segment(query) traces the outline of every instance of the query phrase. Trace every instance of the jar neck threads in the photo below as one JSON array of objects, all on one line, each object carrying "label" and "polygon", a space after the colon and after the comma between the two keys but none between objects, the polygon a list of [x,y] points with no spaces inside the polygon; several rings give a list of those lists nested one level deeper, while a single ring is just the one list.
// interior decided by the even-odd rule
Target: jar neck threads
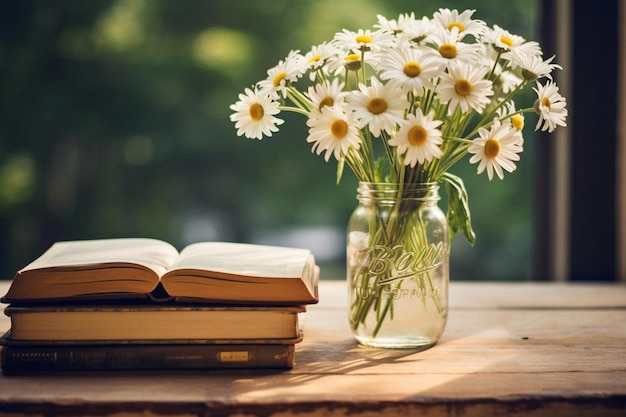
[{"label": "jar neck threads", "polygon": [[439,192],[439,186],[437,182],[423,183],[389,183],[367,182],[359,182],[357,190],[357,199],[364,204],[394,204],[401,200],[406,201],[412,201],[426,203],[435,203],[440,199]]}]

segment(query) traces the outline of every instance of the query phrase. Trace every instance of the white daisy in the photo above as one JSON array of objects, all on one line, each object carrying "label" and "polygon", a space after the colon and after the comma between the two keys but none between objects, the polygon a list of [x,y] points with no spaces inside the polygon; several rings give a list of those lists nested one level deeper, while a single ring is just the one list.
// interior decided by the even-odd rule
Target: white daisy
[{"label": "white daisy", "polygon": [[482,34],[486,27],[485,22],[478,20],[474,20],[471,18],[475,11],[476,10],[466,10],[459,14],[457,10],[451,10],[443,8],[433,14],[433,22],[443,28],[449,31],[456,27],[457,28],[461,38],[470,35],[477,37]]},{"label": "white daisy", "polygon": [[509,120],[511,124],[517,131],[521,131],[524,126],[524,119],[523,114],[515,114],[517,110],[514,101],[509,101],[503,106],[499,107],[496,113],[501,122],[504,120]]},{"label": "white daisy", "polygon": [[442,75],[441,82],[437,90],[443,103],[448,103],[448,114],[452,114],[458,105],[464,113],[471,108],[481,113],[485,106],[491,102],[488,97],[493,95],[492,82],[483,78],[486,74],[486,68],[478,66],[473,66],[461,62],[448,66],[448,73]]},{"label": "white daisy", "polygon": [[482,46],[480,65],[493,69],[494,73],[492,77],[494,91],[500,91],[506,95],[516,89],[523,81],[518,75],[516,71],[512,71],[511,67],[507,64],[504,68],[502,64],[503,61],[499,59],[499,56],[491,46],[487,44],[481,44]]},{"label": "white daisy", "polygon": [[350,52],[375,52],[382,49],[390,47],[394,44],[394,38],[393,33],[385,30],[378,30],[374,31],[359,29],[357,33],[343,28],[342,32],[336,33],[333,40],[333,44],[347,53]]},{"label": "white daisy", "polygon": [[307,143],[313,143],[312,152],[316,152],[319,155],[325,151],[325,159],[327,162],[332,154],[338,160],[349,151],[350,148],[359,149],[361,140],[359,134],[354,118],[354,114],[350,111],[346,111],[344,106],[336,106],[330,107],[324,106],[321,112],[312,113],[312,117],[307,120],[307,126],[309,126],[309,134],[307,138]]},{"label": "white daisy", "polygon": [[314,110],[321,111],[324,106],[331,107],[336,104],[342,104],[348,93],[343,91],[344,83],[339,81],[339,79],[335,78],[332,81],[326,80],[308,88],[308,97],[310,98]]},{"label": "white daisy", "polygon": [[559,64],[552,64],[552,60],[556,57],[554,56],[544,61],[541,56],[531,55],[523,55],[516,58],[516,63],[521,69],[521,73],[525,81],[533,81],[545,77],[552,80],[551,72],[555,69],[563,69]]},{"label": "white daisy", "polygon": [[402,33],[406,31],[409,25],[415,20],[415,16],[413,12],[409,14],[407,13],[399,15],[398,19],[388,19],[381,15],[377,15],[378,23],[374,25],[374,29],[375,28],[381,29],[392,33],[397,36]]},{"label": "white daisy", "polygon": [[420,19],[416,19],[410,20],[403,28],[403,32],[397,36],[403,42],[409,42],[410,44],[423,45],[427,41],[428,41],[432,32],[432,21],[425,16]]},{"label": "white daisy", "polygon": [[339,50],[329,43],[323,43],[315,46],[308,52],[304,56],[304,61],[306,68],[310,71],[309,76],[310,80],[314,81],[319,71],[323,69],[329,61],[332,58],[339,54]]},{"label": "white daisy", "polygon": [[397,80],[403,89],[413,92],[420,95],[424,87],[433,90],[436,88],[430,80],[437,77],[442,71],[442,66],[439,61],[431,55],[425,54],[422,49],[411,48],[391,49],[387,54],[385,59],[375,66],[379,73],[379,77],[384,80]]},{"label": "white daisy", "polygon": [[504,29],[494,24],[493,29],[487,28],[482,39],[486,43],[491,44],[494,49],[502,54],[502,58],[510,62],[512,67],[515,68],[520,57],[527,55],[536,56],[542,56],[542,51],[538,43],[534,41],[527,42],[522,36],[515,35]]},{"label": "white daisy", "polygon": [[542,131],[547,131],[551,134],[558,126],[567,127],[565,120],[568,114],[566,106],[566,99],[558,93],[559,89],[554,82],[548,81],[545,86],[537,82],[537,88],[532,88],[537,94],[538,98],[534,105],[535,111],[540,117],[534,130],[538,130],[543,123]]},{"label": "white daisy", "polygon": [[441,131],[437,128],[443,123],[439,120],[434,120],[434,114],[432,111],[428,116],[424,116],[421,109],[417,109],[416,115],[410,114],[407,119],[401,122],[396,136],[388,141],[390,145],[399,147],[397,150],[399,155],[405,154],[404,164],[413,167],[417,164],[422,164],[435,158],[440,158],[442,154],[440,146],[443,143]]},{"label": "white daisy", "polygon": [[507,124],[514,128],[517,133],[519,146],[522,146],[524,141],[522,131],[525,123],[525,119],[522,113],[517,113],[515,104],[513,101],[509,101],[503,106],[498,108],[496,113],[502,124]]},{"label": "white daisy", "polygon": [[395,125],[402,121],[407,104],[404,95],[397,94],[399,86],[395,82],[391,81],[384,85],[376,78],[372,76],[370,87],[361,84],[358,91],[354,91],[350,93],[348,100],[350,108],[354,110],[358,121],[358,127],[361,128],[368,126],[371,133],[376,137],[380,136],[383,129],[389,133],[393,132]]},{"label": "white daisy", "polygon": [[246,88],[244,94],[239,94],[239,101],[229,107],[236,112],[230,115],[230,120],[234,122],[237,129],[237,135],[240,136],[244,135],[248,138],[262,139],[263,135],[271,137],[273,132],[277,132],[279,130],[277,126],[283,124],[284,120],[274,117],[280,112],[279,107],[279,103],[275,101],[266,93],[256,91]]},{"label": "white daisy", "polygon": [[489,130],[483,128],[479,128],[479,138],[474,139],[472,145],[468,148],[468,152],[474,155],[468,161],[473,164],[479,162],[477,170],[477,174],[481,174],[486,169],[489,180],[492,180],[494,171],[501,180],[504,176],[503,169],[510,173],[516,170],[516,166],[514,161],[519,161],[520,157],[518,154],[522,152],[523,148],[519,143],[516,131],[512,126],[495,121]]},{"label": "white daisy", "polygon": [[469,64],[473,64],[480,59],[480,54],[482,49],[480,44],[474,43],[471,44],[463,43],[459,34],[458,28],[454,27],[449,31],[437,25],[433,25],[434,29],[430,37],[435,47],[434,51],[435,55],[444,63],[461,61]]},{"label": "white daisy", "polygon": [[361,54],[356,53],[352,53],[346,54],[341,52],[328,58],[327,69],[328,73],[336,75],[336,76],[342,74],[347,70],[352,71],[359,71],[362,67]]},{"label": "white daisy", "polygon": [[291,83],[295,82],[303,75],[307,68],[305,64],[304,57],[297,51],[291,51],[285,59],[280,61],[277,65],[267,71],[267,78],[258,83],[259,89],[273,95],[279,95],[286,99],[287,96],[287,89]]},{"label": "white daisy", "polygon": [[505,95],[511,92],[521,84],[524,81],[513,72],[509,71],[501,72],[498,78],[498,81],[500,88]]}]

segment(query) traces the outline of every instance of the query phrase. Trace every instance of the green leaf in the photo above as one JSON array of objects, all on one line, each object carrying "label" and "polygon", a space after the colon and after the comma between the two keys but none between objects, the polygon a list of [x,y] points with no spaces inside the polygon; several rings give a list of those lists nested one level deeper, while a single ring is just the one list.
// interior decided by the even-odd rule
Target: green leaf
[{"label": "green leaf", "polygon": [[337,167],[337,181],[336,179],[337,186],[340,182],[343,174],[343,171],[345,163],[345,157],[343,156],[339,159]]},{"label": "green leaf", "polygon": [[374,162],[374,178],[375,182],[389,182],[386,174],[387,168],[387,162],[385,158],[379,157]]},{"label": "green leaf", "polygon": [[468,196],[463,180],[459,177],[448,172],[445,172],[441,180],[444,182],[448,198],[448,204],[446,216],[449,230],[449,244],[451,245],[454,238],[457,232],[461,232],[472,246],[475,241],[475,234],[472,228],[470,211],[469,207]]}]

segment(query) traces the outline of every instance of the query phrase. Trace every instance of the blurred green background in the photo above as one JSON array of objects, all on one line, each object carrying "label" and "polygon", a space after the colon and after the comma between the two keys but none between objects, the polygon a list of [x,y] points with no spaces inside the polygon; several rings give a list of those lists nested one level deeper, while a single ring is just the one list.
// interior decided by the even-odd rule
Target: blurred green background
[{"label": "blurred green background", "polygon": [[[237,137],[229,118],[230,106],[244,88],[266,77],[266,71],[295,48],[304,52],[343,29],[371,29],[379,13],[393,20],[401,13],[431,16],[440,7],[477,10],[474,16],[531,40],[538,40],[537,1],[509,0],[444,1],[440,0],[151,0],[83,1],[15,0],[0,2],[0,276],[7,279],[56,240],[132,236],[154,237],[169,241],[179,248],[198,240],[224,240],[285,244],[311,247],[322,265],[322,279],[344,279],[344,227],[356,203],[356,182],[348,171],[339,185],[335,185],[336,164],[311,153],[304,118],[291,114],[278,134],[260,141]],[[460,236],[453,245],[451,271],[452,280],[531,280],[533,141],[534,117],[527,117],[525,151],[515,173],[491,182],[465,161],[454,171],[465,177],[478,242],[471,248]],[[532,97],[527,95],[522,105],[532,105]]]}]

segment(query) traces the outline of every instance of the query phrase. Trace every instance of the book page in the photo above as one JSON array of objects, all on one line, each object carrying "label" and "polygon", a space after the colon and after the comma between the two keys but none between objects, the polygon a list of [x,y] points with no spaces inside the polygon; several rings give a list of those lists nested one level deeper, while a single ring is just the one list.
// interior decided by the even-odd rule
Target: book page
[{"label": "book page", "polygon": [[179,256],[176,248],[166,242],[154,239],[140,238],[120,238],[110,239],[56,242],[41,256],[18,272],[20,274],[27,271],[46,269],[72,270],[101,268],[108,265],[132,264],[153,270],[159,275],[163,274],[168,267]]},{"label": "book page", "polygon": [[208,271],[235,276],[276,278],[301,278],[306,265],[310,260],[311,252],[307,249],[240,243],[219,242],[203,242],[190,245],[182,251],[177,261],[171,266],[170,271],[167,275],[174,275],[177,269]]}]

